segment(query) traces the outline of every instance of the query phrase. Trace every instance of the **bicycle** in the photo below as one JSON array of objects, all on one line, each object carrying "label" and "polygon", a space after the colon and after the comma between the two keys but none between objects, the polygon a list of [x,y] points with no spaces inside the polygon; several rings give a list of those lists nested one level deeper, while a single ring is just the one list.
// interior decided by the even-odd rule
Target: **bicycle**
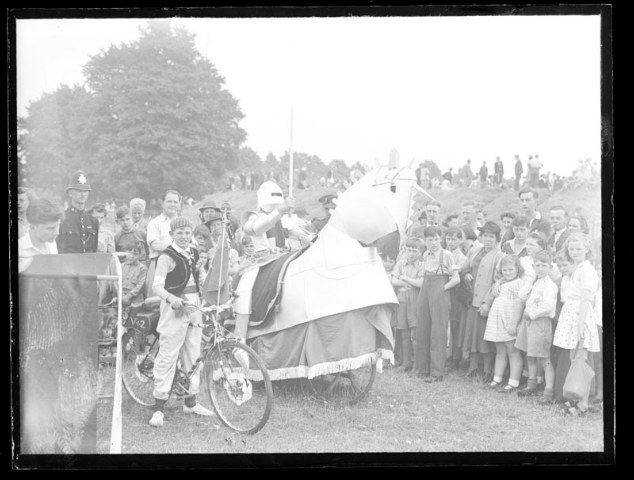
[{"label": "bicycle", "polygon": [[[267,422],[271,412],[273,399],[272,384],[265,364],[255,351],[232,337],[231,333],[222,326],[218,320],[224,314],[231,314],[231,300],[220,306],[199,307],[188,302],[185,307],[186,312],[201,311],[203,323],[189,322],[194,326],[203,329],[201,354],[188,372],[183,371],[178,364],[171,392],[178,397],[189,396],[190,378],[202,367],[200,382],[201,394],[207,395],[220,421],[226,426],[240,433],[253,434],[261,430]],[[153,391],[153,368],[159,345],[159,334],[155,331],[158,320],[158,311],[153,315],[137,315],[138,310],[143,309],[144,305],[131,309],[124,325],[127,330],[122,337],[123,363],[122,367],[124,388],[133,400],[143,406],[149,407],[154,404]]]}]

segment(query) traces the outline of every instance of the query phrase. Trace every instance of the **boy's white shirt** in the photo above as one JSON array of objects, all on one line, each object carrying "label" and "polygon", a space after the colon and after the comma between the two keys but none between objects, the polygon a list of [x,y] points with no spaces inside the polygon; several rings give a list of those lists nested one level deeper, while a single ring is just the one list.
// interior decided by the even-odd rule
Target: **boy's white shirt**
[{"label": "boy's white shirt", "polygon": [[544,277],[535,279],[526,303],[525,310],[531,320],[543,317],[554,318],[556,311],[558,287],[548,275]]}]

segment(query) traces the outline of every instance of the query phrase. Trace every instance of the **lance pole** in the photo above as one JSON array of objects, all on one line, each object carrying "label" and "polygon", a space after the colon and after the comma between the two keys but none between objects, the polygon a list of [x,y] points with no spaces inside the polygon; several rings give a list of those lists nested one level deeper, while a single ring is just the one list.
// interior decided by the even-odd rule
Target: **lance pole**
[{"label": "lance pole", "polygon": [[294,181],[293,176],[294,167],[293,160],[293,105],[291,105],[290,116],[290,134],[289,157],[289,197],[293,197],[293,185]]}]

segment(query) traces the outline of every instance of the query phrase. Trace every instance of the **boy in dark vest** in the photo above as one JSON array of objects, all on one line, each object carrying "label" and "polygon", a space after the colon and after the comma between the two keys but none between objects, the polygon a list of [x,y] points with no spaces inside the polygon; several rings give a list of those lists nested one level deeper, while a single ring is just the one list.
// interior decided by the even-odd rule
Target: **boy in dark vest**
[{"label": "boy in dark vest", "polygon": [[[170,234],[173,241],[158,257],[154,279],[152,285],[154,295],[161,297],[160,317],[157,329],[160,336],[159,352],[156,358],[153,371],[154,377],[154,386],[153,395],[155,399],[154,412],[149,424],[156,427],[162,426],[164,417],[163,408],[169,396],[175,374],[177,361],[180,355],[182,370],[188,371],[199,356],[202,336],[201,328],[189,325],[191,321],[201,323],[200,312],[185,313],[183,301],[200,305],[198,266],[199,252],[190,244],[193,230],[190,221],[184,217],[176,216],[170,223]],[[184,413],[193,413],[204,416],[211,416],[215,414],[197,402],[196,396],[199,386],[199,372],[191,378],[189,390],[192,396],[185,397]]]}]

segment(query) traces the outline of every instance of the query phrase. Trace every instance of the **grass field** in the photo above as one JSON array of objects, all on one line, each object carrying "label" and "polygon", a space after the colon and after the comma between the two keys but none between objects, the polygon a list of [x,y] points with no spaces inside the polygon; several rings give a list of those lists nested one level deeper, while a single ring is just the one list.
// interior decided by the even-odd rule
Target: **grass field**
[{"label": "grass field", "polygon": [[[378,376],[367,398],[354,407],[337,407],[313,398],[294,381],[274,382],[274,406],[270,419],[262,431],[251,436],[234,433],[217,420],[191,416],[183,413],[177,401],[166,412],[165,424],[160,431],[148,425],[150,411],[133,403],[124,392],[123,411],[123,453],[287,453],[402,452],[603,452],[603,413],[591,413],[584,417],[566,417],[555,407],[540,406],[533,400],[486,390],[482,383],[453,374],[446,375],[444,383],[428,384],[399,370],[387,369]],[[109,398],[100,402],[98,452],[108,454],[112,403]],[[111,379],[103,387],[104,391],[112,388],[112,372],[104,371],[103,377]]]}]

